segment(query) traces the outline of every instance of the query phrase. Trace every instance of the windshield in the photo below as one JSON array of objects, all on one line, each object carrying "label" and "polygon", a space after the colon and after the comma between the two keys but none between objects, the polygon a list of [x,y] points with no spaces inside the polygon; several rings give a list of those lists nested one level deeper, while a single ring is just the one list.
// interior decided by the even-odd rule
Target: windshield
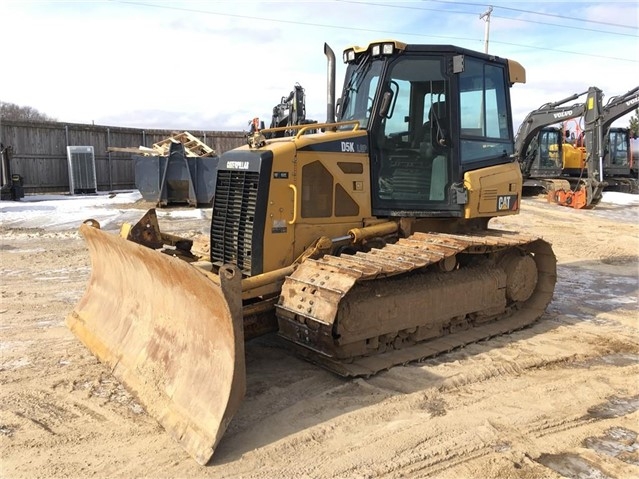
[{"label": "windshield", "polygon": [[341,100],[340,115],[340,121],[357,120],[360,122],[360,128],[367,128],[369,122],[370,114],[382,67],[384,61],[370,61],[369,55],[364,55],[358,64],[350,64],[347,69],[345,79],[345,84]]}]

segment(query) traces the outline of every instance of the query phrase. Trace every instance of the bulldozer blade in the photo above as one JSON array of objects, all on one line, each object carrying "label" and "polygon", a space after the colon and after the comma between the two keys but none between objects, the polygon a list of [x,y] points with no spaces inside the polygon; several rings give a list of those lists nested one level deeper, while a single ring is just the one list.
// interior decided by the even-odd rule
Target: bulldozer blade
[{"label": "bulldozer blade", "polygon": [[241,291],[241,273],[233,266],[225,266],[220,271],[220,285],[214,282],[186,262],[84,224],[80,228],[90,251],[92,271],[86,292],[66,321],[68,327],[98,359],[109,366],[112,372],[177,442],[202,466],[208,462],[244,396],[246,387]]}]

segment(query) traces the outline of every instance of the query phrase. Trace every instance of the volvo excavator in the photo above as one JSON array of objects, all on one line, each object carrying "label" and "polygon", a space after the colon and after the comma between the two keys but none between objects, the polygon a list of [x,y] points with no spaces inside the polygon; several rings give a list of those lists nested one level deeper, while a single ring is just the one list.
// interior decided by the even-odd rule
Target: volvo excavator
[{"label": "volvo excavator", "polygon": [[[604,139],[603,174],[606,183],[605,191],[614,191],[637,194],[639,193],[639,178],[635,162],[632,157],[633,151],[631,133],[629,128],[611,127]],[[559,128],[550,128],[547,130],[558,130],[557,134],[553,131],[543,131],[539,135],[544,135],[554,142],[551,146],[552,155],[555,156],[557,151],[563,160],[564,167],[562,171],[564,175],[576,177],[584,174],[586,170],[586,162],[587,150],[578,139],[573,143],[563,140]]]},{"label": "volvo excavator", "polygon": [[602,181],[606,183],[605,189],[633,193],[639,193],[639,182],[631,156],[629,130],[621,128],[611,128],[612,124],[619,118],[635,109],[639,103],[639,85],[623,94],[611,97],[607,103],[602,107],[601,112],[594,126],[593,138],[589,144],[589,132],[587,128],[584,133],[585,144],[580,148],[576,148],[573,155],[566,155],[563,167],[563,173],[568,176],[577,177],[587,175],[589,166],[588,157],[595,149],[599,149],[599,155],[596,159],[602,163],[600,168]]},{"label": "volvo excavator", "polygon": [[524,328],[539,319],[552,298],[556,279],[556,260],[550,244],[539,237],[489,228],[489,219],[519,213],[523,177],[515,153],[509,87],[525,80],[525,69],[514,61],[447,45],[413,45],[390,40],[344,50],[345,78],[341,96],[335,100],[335,55],[325,44],[328,68],[327,122],[308,125],[286,125],[293,134],[277,138],[280,128],[255,129],[245,146],[223,153],[218,164],[210,230],[210,254],[204,258],[192,253],[190,240],[161,232],[153,209],[134,225],[124,224],[119,235],[103,232],[96,221],[88,220],[79,228],[91,253],[92,272],[85,294],[67,318],[67,325],[199,464],[207,464],[241,402],[246,388],[244,341],[275,330],[297,354],[344,377],[367,377],[395,366],[417,361],[487,338]]},{"label": "volvo excavator", "polygon": [[[591,86],[586,92],[575,94],[557,102],[545,104],[529,113],[520,126],[515,141],[515,150],[520,162],[524,179],[523,191],[541,188],[547,192],[549,200],[560,205],[578,208],[594,208],[602,198],[604,189],[611,183],[622,182],[633,186],[632,173],[629,163],[624,166],[622,175],[613,165],[606,145],[611,124],[620,117],[634,109],[639,101],[639,87],[635,87],[622,95],[612,97],[606,104],[602,106],[603,95],[601,90]],[[580,117],[584,119],[583,140],[583,147],[565,144],[563,128],[546,128],[553,124]],[[585,103],[565,104],[585,94],[587,94]]]},{"label": "volvo excavator", "polygon": [[[585,92],[576,94],[559,101],[545,104],[529,113],[520,126],[515,139],[515,155],[519,160],[524,180],[524,188],[540,188],[546,191],[549,201],[564,206],[576,208],[594,208],[602,198],[603,190],[606,184],[601,175],[602,168],[601,162],[596,160],[601,158],[603,138],[601,132],[603,93],[598,87],[591,87]],[[565,155],[558,151],[563,141],[561,129],[552,130],[544,127],[578,117],[583,117],[585,123],[584,136],[588,147],[585,161],[589,168],[580,170],[580,174],[574,178],[563,175],[563,159]],[[569,105],[565,104],[586,94],[586,102]],[[557,141],[556,145],[551,143],[553,136]]]}]

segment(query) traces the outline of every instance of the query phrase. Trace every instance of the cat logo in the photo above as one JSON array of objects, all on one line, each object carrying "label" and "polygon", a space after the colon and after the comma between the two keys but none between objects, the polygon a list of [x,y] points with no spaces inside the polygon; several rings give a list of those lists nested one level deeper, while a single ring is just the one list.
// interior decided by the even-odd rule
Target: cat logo
[{"label": "cat logo", "polygon": [[518,206],[518,195],[499,195],[497,198],[497,211],[512,211],[517,210]]}]

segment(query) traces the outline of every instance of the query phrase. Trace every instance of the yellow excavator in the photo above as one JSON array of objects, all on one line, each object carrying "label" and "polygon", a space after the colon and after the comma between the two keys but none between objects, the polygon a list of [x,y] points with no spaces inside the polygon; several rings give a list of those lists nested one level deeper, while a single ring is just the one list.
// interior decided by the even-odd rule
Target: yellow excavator
[{"label": "yellow excavator", "polygon": [[222,154],[218,165],[210,231],[210,254],[203,258],[193,253],[191,241],[162,232],[152,209],[135,225],[124,224],[119,235],[105,233],[90,219],[79,228],[89,247],[93,270],[85,294],[67,319],[67,325],[199,464],[207,463],[242,400],[246,388],[244,341],[274,330],[301,356],[344,377],[367,377],[397,365],[427,358],[471,343],[525,327],[540,318],[552,298],[556,279],[556,259],[549,243],[537,237],[488,228],[490,218],[516,214],[521,206],[522,174],[515,156],[509,86],[525,80],[525,70],[517,62],[449,45],[414,45],[393,41],[382,41],[344,50],[345,80],[340,99],[335,96],[335,56],[328,44],[323,48],[328,60],[327,122],[283,127],[289,136],[279,137],[279,128],[252,131],[245,146]]}]

